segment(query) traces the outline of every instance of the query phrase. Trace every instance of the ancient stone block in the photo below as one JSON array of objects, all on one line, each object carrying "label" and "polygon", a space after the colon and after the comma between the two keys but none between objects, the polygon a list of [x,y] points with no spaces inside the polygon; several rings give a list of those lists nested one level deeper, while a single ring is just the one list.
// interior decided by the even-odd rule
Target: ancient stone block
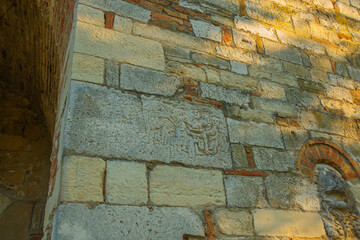
[{"label": "ancient stone block", "polygon": [[118,86],[119,88],[120,68],[118,62],[108,60],[106,61],[105,70],[105,81],[106,85],[117,88]]},{"label": "ancient stone block", "polygon": [[185,64],[181,64],[177,62],[172,61],[168,61],[166,65],[166,70],[167,72],[175,74],[179,76],[179,77],[190,78],[194,80],[203,81],[201,82],[206,82],[206,75],[203,69],[193,65]]},{"label": "ancient stone block", "polygon": [[300,208],[303,211],[320,211],[320,202],[316,185],[307,178],[303,178],[289,174],[285,173],[281,174],[274,174],[267,176],[265,180],[265,184],[270,205],[275,208],[286,209],[294,209],[296,210]]},{"label": "ancient stone block", "polygon": [[216,223],[219,228],[219,230],[223,233],[227,235],[241,235],[250,236],[254,234],[253,231],[252,217],[250,213],[247,211],[232,211],[225,209],[220,209],[216,211],[215,215]]},{"label": "ancient stone block", "polygon": [[93,210],[89,209],[86,204],[68,204],[59,206],[56,215],[56,222],[59,223],[55,226],[54,233],[58,240],[87,239],[146,239],[157,240],[182,239],[184,234],[195,236],[204,236],[203,224],[200,218],[190,210],[185,208],[175,208],[167,207],[161,208],[157,207],[153,207],[151,211],[146,207],[121,206],[99,205]]},{"label": "ancient stone block", "polygon": [[247,49],[251,51],[256,51],[256,43],[254,38],[251,34],[236,30],[237,29],[234,29],[232,30],[233,34],[233,39],[236,46],[240,48]]},{"label": "ancient stone block", "polygon": [[231,206],[242,207],[246,208],[247,207],[255,207],[260,208],[267,207],[268,205],[264,196],[265,192],[263,181],[261,177],[237,176],[226,176],[225,181],[225,187],[228,205]]},{"label": "ancient stone block", "polygon": [[268,210],[262,209],[256,211],[254,215],[254,221],[255,231],[257,235],[264,236],[272,236],[295,237],[320,237],[326,234],[325,232],[322,220],[318,213],[308,213],[296,212],[280,210]]},{"label": "ancient stone block", "polygon": [[78,5],[77,20],[80,21],[96,25],[104,27],[105,23],[104,18],[104,12],[100,10],[81,4]]},{"label": "ancient stone block", "polygon": [[239,90],[226,88],[216,85],[204,83],[200,83],[201,95],[202,97],[212,99],[219,101],[223,101],[231,104],[235,104],[241,106],[248,103],[250,100],[249,94],[243,93]]},{"label": "ancient stone block", "polygon": [[337,2],[336,5],[339,8],[340,12],[341,13],[348,17],[355,19],[359,21],[360,21],[360,15],[357,9],[351,6],[349,6],[340,2]]},{"label": "ancient stone block", "polygon": [[149,10],[128,2],[120,0],[80,0],[80,3],[84,3],[84,4],[93,6],[101,9],[105,11],[109,11],[114,12],[117,14],[135,19],[139,21],[146,22],[150,19],[151,12]]},{"label": "ancient stone block", "polygon": [[249,166],[248,161],[245,150],[244,145],[238,144],[231,144],[232,154],[233,160],[233,164],[235,168],[248,168]]},{"label": "ancient stone block", "polygon": [[217,46],[216,49],[216,54],[223,57],[228,59],[233,60],[239,61],[247,63],[252,63],[253,61],[253,59],[252,54],[242,49],[230,47],[228,46]]},{"label": "ancient stone block", "polygon": [[329,0],[314,0],[314,4],[322,7],[326,9],[332,9],[334,8],[332,2]]},{"label": "ancient stone block", "polygon": [[307,131],[294,128],[282,127],[281,130],[284,141],[284,142],[286,149],[291,150],[300,150],[301,147],[306,141],[309,137]]},{"label": "ancient stone block", "polygon": [[72,69],[72,79],[84,81],[93,83],[102,84],[104,81],[104,74],[105,62],[104,60],[100,58],[78,53],[74,53]]},{"label": "ancient stone block", "polygon": [[135,37],[130,35],[92,25],[80,22],[77,23],[74,51],[120,62],[125,62],[158,70],[164,70],[165,66],[163,47],[157,42],[139,37]]},{"label": "ancient stone block", "polygon": [[232,71],[239,74],[245,75],[249,74],[248,73],[247,65],[246,64],[234,61],[232,61],[230,62],[231,66],[231,71]]},{"label": "ancient stone block", "polygon": [[128,204],[131,205],[146,204],[148,199],[147,188],[146,168],[145,164],[138,163],[134,162],[114,161],[107,161],[106,184],[106,201],[110,203]]},{"label": "ancient stone block", "polygon": [[62,171],[62,188],[61,199],[64,201],[79,201],[84,202],[88,201],[101,202],[103,201],[103,183],[105,168],[105,163],[102,159],[78,156],[69,156],[64,159]]},{"label": "ancient stone block", "polygon": [[168,45],[164,45],[164,49],[165,53],[166,56],[170,56],[185,59],[190,59],[190,50],[176,47],[174,46]]},{"label": "ancient stone block", "polygon": [[129,90],[133,90],[146,93],[153,94],[157,94],[167,96],[172,96],[177,90],[181,84],[180,79],[174,76],[168,75],[161,72],[144,68],[128,65],[123,63],[121,66],[120,87]]},{"label": "ancient stone block", "polygon": [[286,99],[284,87],[276,83],[271,82],[267,81],[262,81],[260,82],[261,86],[261,96],[265,98],[270,98],[284,100]]},{"label": "ancient stone block", "polygon": [[170,100],[164,100],[153,97],[138,97],[113,89],[73,81],[71,88],[71,93],[67,118],[65,147],[79,153],[85,152],[89,154],[110,157],[151,161],[178,162],[189,165],[227,168],[231,166],[231,160],[224,116],[221,111],[213,107]]},{"label": "ancient stone block", "polygon": [[263,148],[257,147],[253,147],[254,158],[257,169],[266,170],[286,171],[295,168],[295,163],[296,161],[290,152],[284,151],[280,151],[276,149]]},{"label": "ancient stone block", "polygon": [[210,4],[212,4],[231,12],[238,13],[239,11],[240,6],[240,2],[235,0],[203,0],[206,2]]},{"label": "ancient stone block", "polygon": [[215,67],[217,67],[221,69],[230,69],[230,65],[228,61],[215,57],[210,55],[206,55],[197,53],[193,53],[192,56],[192,58],[195,62],[204,64],[211,65]]},{"label": "ancient stone block", "polygon": [[267,38],[271,40],[277,41],[277,38],[274,32],[274,29],[272,28],[255,21],[252,20],[245,17],[240,17],[236,16],[235,19],[234,18],[236,28],[239,29],[246,31],[248,31],[254,34],[257,34],[262,37]]},{"label": "ancient stone block", "polygon": [[189,19],[196,37],[199,37],[208,39],[213,40],[219,42],[221,41],[221,28],[219,27],[203,21]]},{"label": "ancient stone block", "polygon": [[258,90],[258,80],[254,79],[253,77],[241,75],[232,72],[224,71],[220,71],[220,77],[222,85],[223,85],[227,87],[236,88],[242,90],[254,91]]},{"label": "ancient stone block", "polygon": [[299,64],[302,64],[302,59],[299,51],[295,48],[291,48],[285,45],[275,42],[264,39],[263,38],[263,42],[265,49],[265,54],[282,59],[288,61]]},{"label": "ancient stone block", "polygon": [[113,28],[114,30],[122,32],[131,34],[132,30],[132,23],[130,19],[121,17],[116,15],[114,20],[114,24]]},{"label": "ancient stone block", "polygon": [[242,122],[238,121],[228,118],[227,121],[229,126],[230,142],[233,143],[240,143],[244,144],[257,145],[271,147],[283,148],[283,144],[281,139],[281,135],[280,131],[275,127],[264,123]]},{"label": "ancient stone block", "polygon": [[163,166],[156,166],[150,174],[150,198],[151,202],[157,205],[178,206],[190,206],[213,205],[225,205],[225,195],[221,171],[195,169],[179,167]]},{"label": "ancient stone block", "polygon": [[344,122],[342,118],[337,116],[323,113],[319,112],[303,112],[301,116],[301,118],[302,126],[306,129],[316,130],[325,132],[329,133],[333,133],[343,135],[344,133]]},{"label": "ancient stone block", "polygon": [[349,72],[351,78],[355,80],[360,81],[360,69],[355,68],[350,66],[347,66],[347,68]]}]

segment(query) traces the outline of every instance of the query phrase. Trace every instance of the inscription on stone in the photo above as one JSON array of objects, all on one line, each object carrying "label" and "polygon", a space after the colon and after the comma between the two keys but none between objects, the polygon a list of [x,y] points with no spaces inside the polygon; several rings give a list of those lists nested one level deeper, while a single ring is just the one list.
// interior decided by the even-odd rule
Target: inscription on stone
[{"label": "inscription on stone", "polygon": [[70,99],[66,140],[66,147],[80,153],[84,152],[102,156],[150,161],[179,162],[190,165],[206,166],[226,168],[231,166],[231,160],[224,115],[221,111],[212,107],[202,105],[142,96],[141,98],[112,89],[85,83],[73,82]]}]

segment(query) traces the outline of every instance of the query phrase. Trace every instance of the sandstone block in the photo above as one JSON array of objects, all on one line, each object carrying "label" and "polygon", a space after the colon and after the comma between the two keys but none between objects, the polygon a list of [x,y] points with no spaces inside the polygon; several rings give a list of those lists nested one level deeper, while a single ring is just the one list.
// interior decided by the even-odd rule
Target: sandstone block
[{"label": "sandstone block", "polygon": [[206,74],[207,80],[208,83],[220,85],[221,80],[220,78],[220,74],[218,70],[216,69],[208,68],[206,68],[204,69]]},{"label": "sandstone block", "polygon": [[281,130],[284,141],[284,142],[286,149],[291,150],[300,150],[301,147],[309,137],[307,131],[294,128],[284,127],[282,127]]},{"label": "sandstone block", "polygon": [[265,170],[286,171],[290,170],[295,168],[296,162],[296,161],[292,155],[292,154],[286,151],[280,151],[276,149],[263,148],[257,147],[253,147],[254,158],[257,169]]},{"label": "sandstone block", "polygon": [[93,6],[101,9],[105,11],[109,11],[114,12],[117,14],[135,19],[139,21],[146,22],[151,18],[151,13],[149,10],[128,2],[120,0],[80,0],[80,3],[84,3],[84,4]]},{"label": "sandstone block", "polygon": [[307,79],[310,78],[309,70],[305,67],[301,65],[295,64],[289,62],[285,62],[283,63],[284,69],[284,71],[289,74],[303,78]]},{"label": "sandstone block", "polygon": [[165,53],[166,56],[170,56],[185,59],[190,59],[190,50],[169,45],[164,45],[164,49]]},{"label": "sandstone block", "polygon": [[217,101],[223,101],[232,104],[236,104],[240,106],[242,106],[245,104],[249,103],[250,99],[249,95],[241,92],[238,90],[225,88],[223,87],[211,84],[204,83],[200,83],[201,95],[202,97],[216,100]]},{"label": "sandstone block", "polygon": [[300,87],[304,90],[314,92],[316,93],[323,92],[325,91],[324,86],[322,83],[312,81],[303,79],[299,79],[298,82]]},{"label": "sandstone block", "polygon": [[317,185],[313,183],[307,178],[303,178],[296,176],[293,174],[281,173],[268,175],[265,180],[265,184],[270,205],[275,208],[286,209],[293,209],[297,210],[299,208],[303,211],[320,211],[320,202],[318,194]]},{"label": "sandstone block", "polygon": [[303,38],[299,38],[296,34],[289,32],[288,32],[281,30],[277,30],[277,33],[281,42],[287,44],[304,49],[306,49],[314,52],[318,54],[323,54],[325,53],[325,49],[324,48],[321,44],[311,40]]},{"label": "sandstone block", "polygon": [[293,105],[288,104],[288,102],[277,99],[261,98],[253,98],[253,102],[256,109],[260,110],[260,109],[286,116],[292,116],[297,115],[297,110],[295,106]]},{"label": "sandstone block", "polygon": [[280,130],[273,126],[264,123],[242,122],[238,121],[228,118],[227,120],[229,128],[230,140],[231,143],[238,143],[254,145],[265,146],[270,147],[283,148],[283,143],[282,143]]},{"label": "sandstone block", "polygon": [[88,23],[96,25],[103,27],[105,26],[104,13],[103,11],[97,9],[81,4],[78,5],[77,20],[79,21]]},{"label": "sandstone block", "polygon": [[232,72],[224,71],[220,71],[220,77],[222,85],[228,87],[234,88],[247,91],[254,91],[258,90],[258,82],[255,78],[248,76],[240,75]]},{"label": "sandstone block", "polygon": [[85,152],[91,155],[104,156],[109,158],[168,162],[176,162],[188,165],[227,168],[231,166],[231,159],[227,137],[227,130],[224,115],[219,109],[201,104],[193,104],[182,101],[167,100],[154,97],[143,96],[140,98],[131,94],[127,94],[115,89],[73,81],[70,92],[69,110],[66,119],[65,148],[80,153]]},{"label": "sandstone block", "polygon": [[181,83],[179,78],[169,75],[165,74],[162,72],[125,64],[121,64],[120,86],[125,89],[152,94],[157,94],[166,96],[170,96],[174,95],[178,88],[180,87]]},{"label": "sandstone block", "polygon": [[204,2],[215,5],[228,11],[235,12],[233,13],[238,13],[240,8],[240,3],[238,1],[234,0],[215,0],[217,1],[209,0],[204,0]]},{"label": "sandstone block", "polygon": [[249,166],[247,156],[245,150],[244,145],[240,144],[231,144],[232,153],[233,159],[233,163],[235,168],[248,168]]},{"label": "sandstone block", "polygon": [[203,81],[201,82],[206,82],[206,75],[203,69],[195,66],[194,65],[182,64],[173,61],[169,61],[166,65],[166,70],[167,72],[175,74],[179,76],[179,77],[190,78],[194,80]]},{"label": "sandstone block", "polygon": [[145,164],[138,163],[134,162],[114,161],[107,161],[106,188],[106,198],[107,202],[111,203],[126,204],[131,205],[146,204],[148,199],[147,189],[146,166]]},{"label": "sandstone block", "polygon": [[182,167],[160,166],[156,166],[150,174],[150,200],[156,205],[185,206],[223,205],[225,204],[225,195],[222,176],[221,172],[216,170],[207,170],[186,168]]},{"label": "sandstone block", "polygon": [[120,62],[125,62],[158,70],[164,70],[165,66],[163,47],[158,42],[138,37],[136,37],[115,31],[80,22],[77,23],[74,51]]},{"label": "sandstone block", "polygon": [[314,4],[322,7],[326,9],[333,9],[333,5],[331,1],[329,0],[314,0]]},{"label": "sandstone block", "polygon": [[256,51],[256,43],[254,37],[252,37],[252,35],[248,33],[234,29],[232,29],[233,33],[233,39],[236,46],[240,48],[246,49],[252,51]]},{"label": "sandstone block", "polygon": [[261,86],[261,96],[265,98],[271,98],[275,99],[286,100],[285,90],[284,87],[278,84],[272,82],[266,81],[262,81],[260,82]]},{"label": "sandstone block", "polygon": [[111,239],[142,239],[157,240],[182,239],[183,235],[204,236],[204,231],[201,219],[187,208],[153,207],[151,211],[146,207],[122,206],[98,205],[95,209],[91,210],[84,204],[67,204],[59,206],[55,216],[57,225],[54,226],[54,236],[60,240],[69,240],[76,239],[80,240]]},{"label": "sandstone block", "polygon": [[285,45],[275,42],[264,39],[263,38],[263,42],[265,49],[265,54],[291,62],[299,64],[302,64],[302,59],[299,51],[295,48],[291,48]]},{"label": "sandstone block", "polygon": [[274,32],[274,29],[272,28],[255,21],[249,19],[245,17],[237,17],[236,15],[235,20],[234,18],[236,28],[239,29],[246,31],[248,31],[254,34],[257,34],[262,37],[267,38],[274,41],[277,41],[277,38]]},{"label": "sandstone block", "polygon": [[279,210],[268,210],[262,209],[255,212],[254,217],[254,221],[255,231],[257,235],[264,236],[272,236],[295,237],[320,237],[325,235],[325,231],[321,217],[318,213],[307,213],[295,212]]},{"label": "sandstone block", "polygon": [[247,75],[248,73],[247,65],[243,63],[234,61],[230,61],[231,67],[231,71],[232,71],[238,74]]},{"label": "sandstone block", "polygon": [[199,37],[212,40],[214,41],[221,42],[221,28],[217,26],[211,24],[207,22],[196,20],[190,19],[190,22],[193,28],[194,33],[196,37]]},{"label": "sandstone block", "polygon": [[234,60],[247,63],[252,63],[253,61],[252,54],[242,49],[235,48],[226,46],[217,46],[216,49],[216,54],[230,60]]},{"label": "sandstone block", "polygon": [[118,62],[117,62],[109,60],[106,61],[105,72],[105,79],[106,85],[117,88],[119,85],[120,71]]},{"label": "sandstone block", "polygon": [[302,125],[305,129],[312,130],[316,130],[325,132],[329,133],[333,133],[343,135],[344,133],[344,123],[342,118],[337,116],[323,113],[319,112],[303,112],[301,116],[301,119]]},{"label": "sandstone block", "polygon": [[245,208],[250,207],[254,207],[258,208],[267,207],[268,205],[264,195],[265,191],[262,177],[237,176],[233,176],[229,175],[231,176],[226,176],[225,181],[225,186],[227,201],[229,206],[238,207],[243,207]]},{"label": "sandstone block", "polygon": [[63,167],[62,172],[62,188],[61,199],[64,201],[79,201],[84,202],[88,201],[101,202],[103,201],[103,183],[105,168],[105,163],[102,159],[78,156],[69,156],[64,159]]},{"label": "sandstone block", "polygon": [[230,65],[228,61],[215,57],[214,57],[210,55],[206,55],[197,53],[193,53],[192,56],[192,58],[195,62],[213,66],[222,69],[230,69]]},{"label": "sandstone block", "polygon": [[113,28],[114,30],[126,33],[131,34],[132,30],[132,21],[130,19],[118,16],[119,15],[116,15],[114,20],[114,24]]},{"label": "sandstone block", "polygon": [[339,8],[340,12],[341,13],[350,18],[352,18],[356,20],[360,21],[360,15],[357,9],[351,6],[349,6],[340,2],[337,2],[336,5]]},{"label": "sandstone block", "polygon": [[78,53],[74,53],[73,57],[72,72],[72,79],[85,81],[88,82],[100,84],[103,84],[104,80],[104,76],[105,62],[104,60],[100,58]]},{"label": "sandstone block", "polygon": [[253,231],[252,217],[250,213],[247,211],[232,211],[225,209],[220,209],[216,211],[215,215],[216,223],[219,228],[221,232],[227,235],[241,235],[250,236],[254,234]]}]

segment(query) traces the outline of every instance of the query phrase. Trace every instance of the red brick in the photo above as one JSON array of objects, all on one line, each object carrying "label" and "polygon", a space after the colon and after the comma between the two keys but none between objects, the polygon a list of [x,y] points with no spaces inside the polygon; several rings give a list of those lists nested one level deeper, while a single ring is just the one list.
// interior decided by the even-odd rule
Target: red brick
[{"label": "red brick", "polygon": [[184,96],[184,100],[191,102],[192,102],[192,97],[190,96]]},{"label": "red brick", "polygon": [[202,13],[193,11],[188,9],[175,4],[172,4],[172,7],[173,9],[185,14],[189,15],[189,16],[202,18],[208,20],[210,19],[210,16],[208,16]]},{"label": "red brick", "polygon": [[240,15],[242,16],[246,16],[246,9],[245,0],[240,0]]},{"label": "red brick", "polygon": [[330,64],[331,62],[332,69],[335,75],[336,73],[337,75],[337,72],[334,61],[331,59],[330,60]]},{"label": "red brick", "polygon": [[324,145],[323,148],[325,152],[326,156],[326,158],[330,160],[331,158],[331,148],[328,146]]},{"label": "red brick", "polygon": [[207,236],[209,240],[211,238],[209,237],[214,237],[215,235],[215,231],[214,226],[212,222],[211,213],[209,210],[204,210],[204,216],[207,228],[206,231],[206,236]]},{"label": "red brick", "polygon": [[251,147],[245,146],[245,150],[248,161],[249,167],[253,168],[255,167],[255,163],[253,155],[253,152]]},{"label": "red brick", "polygon": [[325,151],[324,145],[317,145],[314,147],[318,149],[318,153],[320,154],[320,159],[318,160],[331,160],[329,159],[328,159]]},{"label": "red brick", "polygon": [[159,4],[164,6],[168,6],[172,3],[166,0],[151,0],[149,1],[156,3],[154,4]]},{"label": "red brick", "polygon": [[221,30],[222,28],[222,42],[224,45],[231,46],[233,45],[232,35],[229,29],[226,25],[222,25]]},{"label": "red brick", "polygon": [[311,177],[312,179],[314,176],[314,172],[311,170],[306,168],[302,168],[301,171],[302,173],[306,175]]},{"label": "red brick", "polygon": [[105,12],[105,28],[109,29],[113,29],[114,21],[115,16],[113,12]]},{"label": "red brick", "polygon": [[164,28],[171,30],[174,30],[174,26],[166,22],[156,21],[151,21],[151,24]]},{"label": "red brick", "polygon": [[185,89],[186,95],[194,96],[198,96],[198,94],[197,89],[194,88],[187,85],[186,84]]},{"label": "red brick", "polygon": [[182,32],[188,33],[192,33],[194,31],[192,29],[184,26],[178,26],[177,29],[177,31]]},{"label": "red brick", "polygon": [[152,19],[155,19],[163,21],[173,22],[177,23],[181,25],[183,25],[183,20],[176,18],[166,15],[154,12],[153,12],[151,16],[152,16]]},{"label": "red brick", "polygon": [[221,103],[209,100],[209,104],[220,107],[222,107],[222,104]]},{"label": "red brick", "polygon": [[315,166],[314,163],[311,162],[305,159],[302,159],[301,165],[305,166],[310,169],[314,169]]},{"label": "red brick", "polygon": [[[313,151],[313,149],[310,148],[306,149],[306,150],[304,154],[304,157],[310,161],[316,163],[319,159],[319,158]],[[315,147],[314,150],[316,150]]]},{"label": "red brick", "polygon": [[140,5],[148,9],[155,11],[161,12],[163,11],[163,7],[152,3],[144,0],[139,0],[139,5]]},{"label": "red brick", "polygon": [[128,0],[126,1],[131,2],[137,4],[139,3],[139,0]]},{"label": "red brick", "polygon": [[342,176],[344,179],[349,180],[356,179],[357,177],[356,173],[352,171],[348,171],[350,172],[345,172]]},{"label": "red brick", "polygon": [[267,173],[259,171],[255,171],[239,170],[226,170],[223,172],[227,175],[234,175],[251,176],[259,176],[263,177],[267,176]]},{"label": "red brick", "polygon": [[188,20],[188,16],[185,14],[174,11],[171,10],[166,8],[166,9],[163,10],[170,16],[183,19],[186,20]]},{"label": "red brick", "polygon": [[194,100],[194,101],[203,103],[207,103],[207,101],[201,98],[199,98],[195,97]]},{"label": "red brick", "polygon": [[312,37],[312,41],[313,40],[320,43],[331,46],[337,48],[337,45],[331,42],[324,40],[316,38],[317,37]]},{"label": "red brick", "polygon": [[261,93],[257,92],[254,92],[250,94],[253,96],[261,97]]},{"label": "red brick", "polygon": [[185,85],[187,85],[192,87],[196,87],[200,84],[199,83],[189,78],[184,78],[184,80],[183,80]]}]

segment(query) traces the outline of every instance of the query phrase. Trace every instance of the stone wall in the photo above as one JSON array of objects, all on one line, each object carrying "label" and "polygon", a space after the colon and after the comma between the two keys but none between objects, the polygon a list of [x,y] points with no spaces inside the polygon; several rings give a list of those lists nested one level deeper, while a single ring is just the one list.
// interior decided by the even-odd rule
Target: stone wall
[{"label": "stone wall", "polygon": [[[323,212],[333,208],[322,203],[327,201],[349,209],[348,215],[355,216],[352,222],[341,225],[336,233],[341,238],[359,237],[358,213],[360,177],[359,116],[360,82],[360,3],[356,0],[345,0],[333,2],[329,0],[275,0],[267,1],[245,0],[148,0],[80,0],[78,5],[71,85],[60,145],[61,155],[55,165],[58,169],[51,194],[56,201],[48,202],[48,211],[53,213],[46,225],[47,237],[56,239],[323,239],[333,228],[325,223]],[[321,163],[333,166],[350,190],[344,203],[318,193],[316,166]]]},{"label": "stone wall", "polygon": [[44,120],[39,110],[36,106],[31,105],[29,98],[24,95],[21,91],[9,88],[5,88],[1,84],[0,97],[0,195],[0,234],[1,238],[10,240],[25,239],[33,240],[42,238],[43,219],[45,207],[48,185],[50,163],[51,139],[46,127],[45,128]]}]

